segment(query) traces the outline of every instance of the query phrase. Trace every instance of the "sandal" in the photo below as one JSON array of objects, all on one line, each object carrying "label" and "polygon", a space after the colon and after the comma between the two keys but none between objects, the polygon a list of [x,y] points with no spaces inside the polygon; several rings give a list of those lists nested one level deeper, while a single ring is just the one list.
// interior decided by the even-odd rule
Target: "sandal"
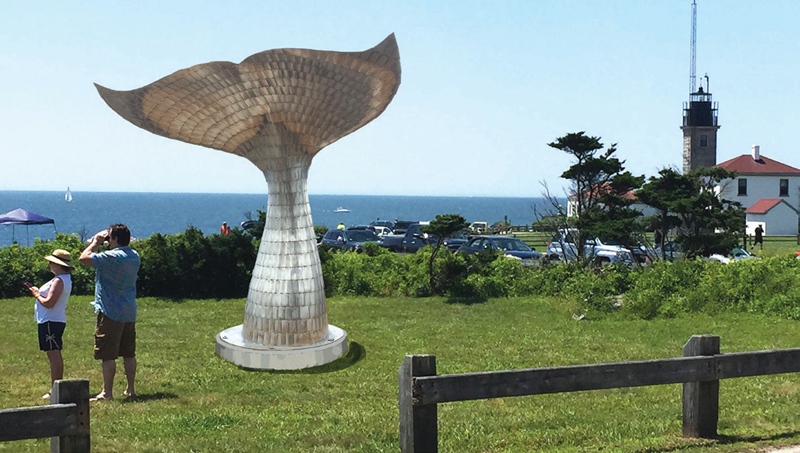
[{"label": "sandal", "polygon": [[113,397],[107,397],[104,393],[100,393],[95,396],[89,399],[90,402],[101,401],[109,401],[113,400]]}]

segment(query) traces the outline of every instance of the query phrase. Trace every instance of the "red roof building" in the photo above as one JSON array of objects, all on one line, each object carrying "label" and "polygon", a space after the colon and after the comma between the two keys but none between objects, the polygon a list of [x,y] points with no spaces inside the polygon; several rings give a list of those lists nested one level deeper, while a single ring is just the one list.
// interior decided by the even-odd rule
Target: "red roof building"
[{"label": "red roof building", "polygon": [[746,209],[746,214],[766,214],[773,208],[780,204],[784,200],[777,198],[765,198],[761,199]]},{"label": "red roof building", "polygon": [[729,171],[735,171],[741,175],[757,175],[761,176],[776,175],[789,175],[800,176],[800,169],[798,169],[774,160],[762,155],[756,160],[752,155],[742,155],[716,165]]},{"label": "red roof building", "polygon": [[720,186],[720,192],[724,198],[742,203],[745,208],[748,234],[752,234],[757,224],[763,225],[765,235],[781,236],[788,235],[795,236],[798,232],[798,212],[800,212],[800,169],[769,158],[760,154],[760,147],[754,144],[751,154],[742,155],[716,165],[738,174],[734,180],[723,182]]}]

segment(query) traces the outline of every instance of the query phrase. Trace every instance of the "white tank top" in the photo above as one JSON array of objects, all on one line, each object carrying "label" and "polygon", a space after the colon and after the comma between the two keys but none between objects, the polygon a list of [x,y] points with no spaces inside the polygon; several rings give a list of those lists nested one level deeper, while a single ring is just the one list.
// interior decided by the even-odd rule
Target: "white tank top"
[{"label": "white tank top", "polygon": [[35,319],[38,324],[50,321],[66,323],[66,309],[72,286],[71,275],[66,273],[57,276],[43,285],[39,290],[40,294],[44,297],[47,296],[55,279],[60,279],[63,284],[63,290],[55,305],[51,308],[44,307],[39,301],[35,301]]}]

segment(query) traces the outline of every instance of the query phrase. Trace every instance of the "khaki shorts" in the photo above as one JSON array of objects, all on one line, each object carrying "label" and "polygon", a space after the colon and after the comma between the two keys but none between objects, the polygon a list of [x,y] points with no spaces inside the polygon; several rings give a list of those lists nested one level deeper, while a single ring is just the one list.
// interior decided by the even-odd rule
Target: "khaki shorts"
[{"label": "khaki shorts", "polygon": [[94,335],[95,341],[94,354],[94,358],[100,360],[113,360],[119,357],[130,358],[135,357],[135,349],[136,339],[135,322],[117,322],[107,317],[104,313],[100,312],[97,316],[96,330]]}]

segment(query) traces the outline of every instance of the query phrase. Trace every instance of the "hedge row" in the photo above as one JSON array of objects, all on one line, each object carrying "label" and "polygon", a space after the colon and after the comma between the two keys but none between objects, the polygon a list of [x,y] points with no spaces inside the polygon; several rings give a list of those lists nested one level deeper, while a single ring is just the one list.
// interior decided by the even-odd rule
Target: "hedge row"
[{"label": "hedge row", "polygon": [[0,248],[0,297],[7,298],[23,296],[30,296],[30,292],[23,286],[23,282],[29,282],[35,286],[39,286],[51,279],[52,275],[49,271],[49,262],[43,259],[55,249],[61,248],[71,252],[73,262],[76,267],[72,274],[73,286],[73,294],[94,294],[94,274],[92,270],[79,267],[77,259],[81,250],[81,240],[75,235],[67,235],[58,233],[53,241],[42,241],[38,238],[33,245],[28,247],[22,247],[17,244]]},{"label": "hedge row", "polygon": [[[377,297],[424,297],[437,295],[458,299],[480,300],[499,297],[561,296],[586,312],[605,312],[621,309],[643,319],[699,312],[743,311],[774,314],[800,320],[800,261],[788,256],[736,262],[726,265],[713,261],[658,262],[643,268],[612,266],[599,269],[589,269],[573,264],[546,265],[540,268],[525,268],[519,262],[494,254],[469,255],[440,252],[435,259],[433,277],[428,274],[432,248],[426,248],[415,254],[396,254],[369,243],[362,253],[343,253],[322,245],[319,250],[327,296],[354,295]],[[246,232],[236,228],[227,236],[217,234],[206,236],[191,226],[183,233],[166,236],[158,234],[131,244],[142,256],[142,267],[139,273],[138,290],[140,295],[173,299],[245,298],[257,252],[257,242]],[[69,250],[76,261],[84,245],[76,236],[57,234],[55,241],[38,241],[31,247],[12,246],[0,248],[0,299],[29,295],[21,283],[25,280],[39,286],[51,277],[44,257],[57,247]],[[73,274],[73,294],[94,294],[94,271],[78,265]]]},{"label": "hedge row", "polygon": [[[142,265],[138,277],[138,295],[177,299],[230,298],[245,297],[257,251],[252,236],[239,229],[233,229],[229,235],[216,235],[204,236],[200,230],[190,227],[183,233],[166,236],[157,234],[145,239],[136,240],[130,244],[141,256]],[[70,251],[75,269],[72,273],[73,287],[72,295],[94,295],[94,270],[79,265],[78,258],[85,245],[76,235],[57,234],[54,241],[37,240],[30,248],[17,245],[0,248],[0,298],[8,298],[30,295],[21,282],[28,281],[37,287],[52,278],[47,261],[42,258],[59,248]]]}]

